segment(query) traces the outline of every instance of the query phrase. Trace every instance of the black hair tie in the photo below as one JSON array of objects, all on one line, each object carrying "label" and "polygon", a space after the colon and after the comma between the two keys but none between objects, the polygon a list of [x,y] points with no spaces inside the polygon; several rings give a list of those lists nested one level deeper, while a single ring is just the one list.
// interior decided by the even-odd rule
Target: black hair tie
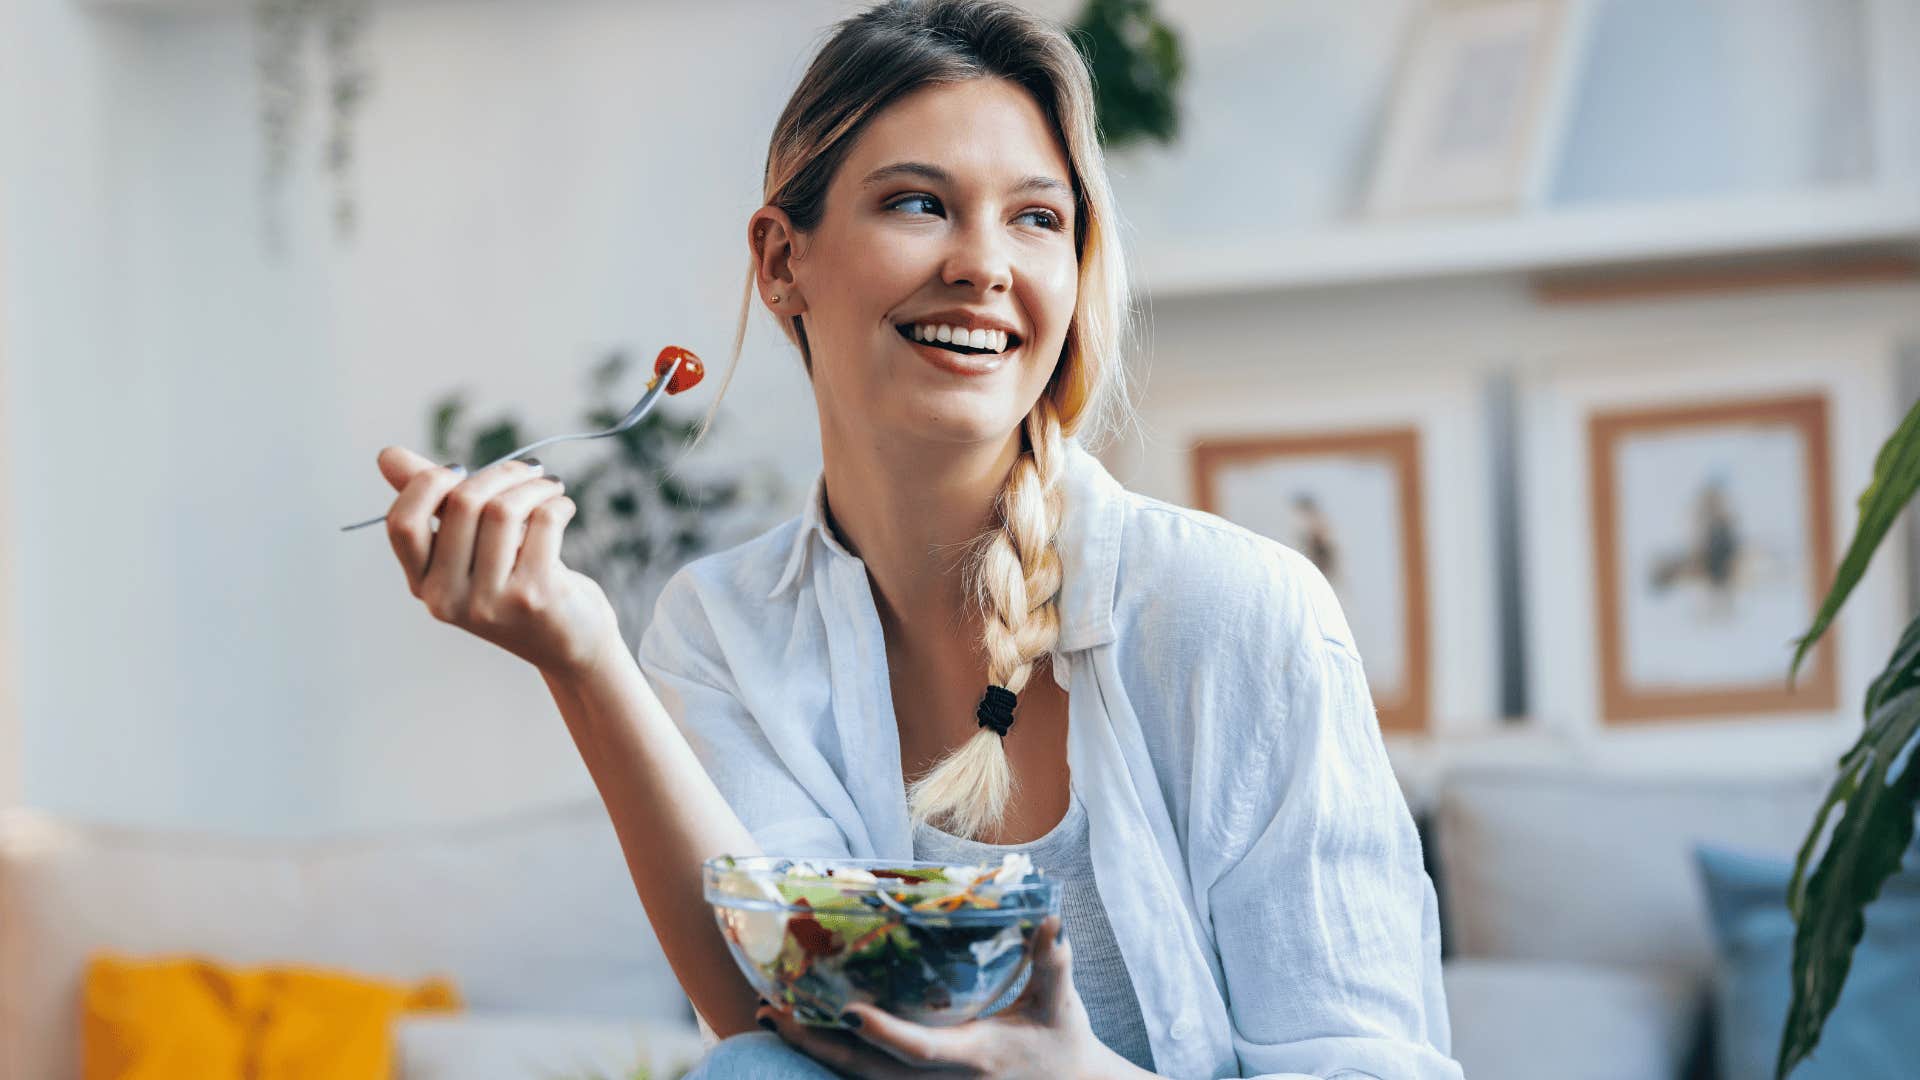
[{"label": "black hair tie", "polygon": [[992,730],[1002,737],[1006,736],[1014,721],[1013,710],[1017,701],[1017,695],[1004,687],[989,684],[976,710],[976,716],[981,726]]}]

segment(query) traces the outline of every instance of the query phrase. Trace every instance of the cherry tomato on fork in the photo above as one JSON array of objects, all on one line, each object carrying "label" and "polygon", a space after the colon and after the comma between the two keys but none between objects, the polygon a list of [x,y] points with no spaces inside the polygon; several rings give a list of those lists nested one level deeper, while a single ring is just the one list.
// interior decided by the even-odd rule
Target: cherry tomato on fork
[{"label": "cherry tomato on fork", "polygon": [[667,389],[669,395],[679,394],[700,382],[704,375],[704,365],[692,351],[679,346],[670,345],[662,349],[657,358],[654,367],[655,380],[669,368],[677,357],[685,359],[669,382]]}]

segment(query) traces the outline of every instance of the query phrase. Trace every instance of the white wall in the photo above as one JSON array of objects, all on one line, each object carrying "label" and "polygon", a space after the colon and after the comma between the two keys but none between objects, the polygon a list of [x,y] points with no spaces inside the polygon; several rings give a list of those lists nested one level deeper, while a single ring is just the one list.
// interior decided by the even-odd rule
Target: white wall
[{"label": "white wall", "polygon": [[[511,408],[538,432],[572,426],[587,368],[608,348],[682,342],[723,364],[745,270],[743,224],[757,202],[767,132],[822,29],[857,2],[818,0],[479,0],[378,3],[368,56],[378,77],[355,143],[361,231],[349,245],[329,236],[317,113],[307,116],[301,165],[283,201],[291,231],[284,261],[262,250],[250,34],[239,14],[98,14],[67,0],[14,0],[0,71],[0,266],[7,384],[4,459],[12,500],[19,704],[25,800],[85,817],[277,832],[461,818],[590,794],[588,781],[536,674],[511,657],[432,620],[408,594],[378,529],[344,536],[334,530],[387,504],[372,458],[388,442],[422,445],[428,401],[464,384],[483,416]],[[1410,0],[1259,5],[1194,0],[1167,7],[1191,35],[1187,138],[1179,152],[1132,152],[1114,163],[1123,206],[1142,250],[1192,230],[1232,231],[1279,214],[1305,222],[1340,212],[1350,191]],[[1462,282],[1277,298],[1219,297],[1158,306],[1154,367],[1314,364],[1421,365],[1431,353],[1505,357],[1608,320],[1681,318],[1669,307],[1638,314],[1539,313],[1506,282]],[[797,495],[818,464],[817,437],[799,364],[764,317],[757,317],[722,422],[702,456],[710,463],[771,460]],[[1871,290],[1816,304],[1822,313],[1912,303],[1911,294]],[[1681,310],[1742,317],[1740,301]],[[563,475],[572,456],[562,448],[546,458]],[[1057,15],[1077,2],[1035,3]]]}]

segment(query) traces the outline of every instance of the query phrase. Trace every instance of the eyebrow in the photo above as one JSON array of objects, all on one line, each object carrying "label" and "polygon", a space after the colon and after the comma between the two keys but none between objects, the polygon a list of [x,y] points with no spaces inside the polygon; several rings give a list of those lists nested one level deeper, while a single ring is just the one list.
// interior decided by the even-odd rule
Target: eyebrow
[{"label": "eyebrow", "polygon": [[[904,176],[915,176],[951,186],[955,183],[952,174],[942,167],[928,163],[908,161],[887,165],[873,171],[860,183],[863,188],[875,187],[891,179]],[[1015,194],[1036,191],[1048,192],[1070,200],[1074,198],[1072,187],[1055,178],[1041,175],[1029,175],[1008,189]]]}]

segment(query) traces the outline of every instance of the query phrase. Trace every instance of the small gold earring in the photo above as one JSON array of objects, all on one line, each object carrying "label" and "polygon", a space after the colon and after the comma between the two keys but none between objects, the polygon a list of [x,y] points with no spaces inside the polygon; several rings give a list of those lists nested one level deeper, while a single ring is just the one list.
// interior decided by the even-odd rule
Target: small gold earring
[{"label": "small gold earring", "polygon": [[769,297],[769,302],[774,303],[778,303],[781,298],[779,294],[771,294]]}]

